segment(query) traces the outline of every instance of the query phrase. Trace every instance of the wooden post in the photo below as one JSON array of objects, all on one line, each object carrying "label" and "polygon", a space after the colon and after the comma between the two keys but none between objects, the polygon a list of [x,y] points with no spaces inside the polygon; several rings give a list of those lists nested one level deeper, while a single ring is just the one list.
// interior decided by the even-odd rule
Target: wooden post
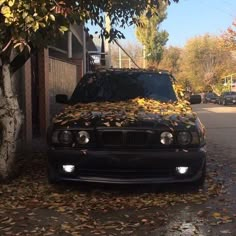
[{"label": "wooden post", "polygon": [[49,60],[48,51],[49,50],[45,49],[38,53],[39,61],[38,59],[39,75],[39,116],[40,130],[40,134],[42,138],[46,138],[47,129],[49,125],[50,114],[49,113]]}]

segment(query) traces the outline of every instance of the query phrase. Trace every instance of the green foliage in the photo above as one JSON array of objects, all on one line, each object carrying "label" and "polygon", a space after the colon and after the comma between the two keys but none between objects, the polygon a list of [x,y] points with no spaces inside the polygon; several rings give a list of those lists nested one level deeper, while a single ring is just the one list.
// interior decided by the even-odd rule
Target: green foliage
[{"label": "green foliage", "polygon": [[[159,8],[157,9],[151,9],[150,11],[146,11],[140,18],[140,24],[141,25],[137,26],[136,33],[136,35],[138,39],[146,48],[146,58],[149,62],[153,63],[154,62],[159,63],[162,57],[163,52],[163,48],[166,43],[168,39],[168,33],[165,31],[159,31],[159,26],[161,23],[166,17],[166,10],[167,6],[166,2],[160,2]],[[150,12],[152,16],[152,17],[149,16]]]},{"label": "green foliage", "polygon": [[178,77],[184,82],[188,81],[193,89],[193,90],[198,92],[203,91],[210,87],[213,88],[216,84],[221,83],[221,79],[223,75],[228,73],[232,71],[235,67],[235,63],[233,61],[231,53],[227,51],[223,48],[219,46],[219,40],[217,37],[206,34],[206,35],[196,37],[189,40],[185,46],[182,55],[180,71]]},{"label": "green foliage", "polygon": [[[102,33],[106,38],[110,37],[110,39],[124,37],[121,32],[115,29],[117,27],[124,27],[133,24],[138,24],[138,17],[147,9],[157,9],[159,6],[159,1],[141,0],[118,1],[104,0],[83,0],[79,1],[71,0],[64,0],[60,1],[52,0],[0,0],[0,58],[3,63],[8,63],[13,47],[21,52],[27,48],[34,48],[45,47],[50,44],[68,30],[70,24],[83,24],[90,20],[92,24],[96,24],[102,26]],[[104,22],[104,13],[105,11],[111,20],[111,28],[109,33],[103,28]],[[173,0],[173,2],[178,2],[178,0]]]},{"label": "green foliage", "polygon": [[[112,25],[119,26],[136,23],[135,17],[141,14],[147,8],[158,7],[158,1],[140,1],[142,0],[134,1],[135,0],[128,1],[92,0],[88,1],[84,0],[80,1],[66,0],[62,1],[48,0],[39,0],[35,1],[31,0],[0,0],[0,53],[3,53],[4,49],[10,44],[24,47],[29,42],[33,45],[40,45],[44,46],[54,38],[67,30],[69,24],[75,22],[79,24],[84,23],[91,19],[93,25],[95,24],[103,25],[104,18],[102,16],[103,11],[107,13],[111,20]],[[112,27],[111,32],[103,32],[107,37],[111,36],[112,37],[120,36],[119,32]]]},{"label": "green foliage", "polygon": [[222,82],[222,81],[217,83],[213,85],[212,84],[212,89],[214,93],[215,93],[219,96],[221,94],[223,93],[221,92],[229,91],[229,88],[228,90],[226,85],[225,87]]},{"label": "green foliage", "polygon": [[54,1],[47,1],[43,0],[39,1],[24,0],[1,0],[0,5],[0,16],[1,20],[0,25],[0,56],[7,56],[7,52],[9,54],[12,48],[19,48],[21,52],[26,46],[41,46],[45,47],[48,43],[50,41],[58,35],[64,32],[61,27],[68,27],[69,23],[69,19],[66,17],[58,10],[60,6],[59,5],[57,9]]},{"label": "green foliage", "polygon": [[161,62],[159,64],[159,68],[161,69],[165,69],[171,72],[174,76],[178,75],[178,74],[180,70],[181,57],[182,49],[177,47],[171,47],[167,48],[164,48],[163,55]]}]

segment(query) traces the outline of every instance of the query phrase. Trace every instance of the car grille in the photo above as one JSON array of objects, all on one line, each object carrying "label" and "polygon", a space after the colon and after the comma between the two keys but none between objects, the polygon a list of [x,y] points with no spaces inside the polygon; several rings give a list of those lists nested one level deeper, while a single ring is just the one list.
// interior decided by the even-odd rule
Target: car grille
[{"label": "car grille", "polygon": [[129,146],[132,147],[144,147],[150,144],[150,140],[153,133],[152,131],[144,130],[140,131],[118,130],[117,131],[103,130],[104,131],[99,131],[99,134],[100,144],[105,147],[112,147],[110,146],[119,147]]},{"label": "car grille", "polygon": [[108,170],[104,169],[98,170],[100,169],[80,169],[78,175],[84,177],[90,176],[104,178],[115,178],[126,179],[145,178],[169,178],[174,175],[173,169],[170,168],[166,169],[162,168],[164,169],[157,169],[153,170],[149,169],[133,170],[110,169]]}]

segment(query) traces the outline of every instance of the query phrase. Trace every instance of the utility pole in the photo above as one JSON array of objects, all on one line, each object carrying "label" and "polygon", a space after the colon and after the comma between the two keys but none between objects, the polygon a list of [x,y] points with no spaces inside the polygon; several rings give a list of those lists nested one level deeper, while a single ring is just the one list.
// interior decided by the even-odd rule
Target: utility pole
[{"label": "utility pole", "polygon": [[[105,52],[107,56],[106,57],[106,67],[109,68],[111,67],[111,45],[108,41],[108,39],[106,39],[105,42]],[[105,27],[108,32],[110,32],[111,26],[111,24],[109,16],[108,17],[107,13],[105,13]]]}]

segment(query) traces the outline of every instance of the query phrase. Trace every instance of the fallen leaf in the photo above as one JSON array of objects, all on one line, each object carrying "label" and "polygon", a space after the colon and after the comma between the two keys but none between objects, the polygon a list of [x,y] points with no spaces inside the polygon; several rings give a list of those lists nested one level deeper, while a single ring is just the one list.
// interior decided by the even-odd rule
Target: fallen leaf
[{"label": "fallen leaf", "polygon": [[221,214],[218,212],[214,212],[212,215],[213,217],[217,219],[221,217]]},{"label": "fallen leaf", "polygon": [[231,234],[231,231],[229,230],[221,230],[220,233],[223,234]]}]

